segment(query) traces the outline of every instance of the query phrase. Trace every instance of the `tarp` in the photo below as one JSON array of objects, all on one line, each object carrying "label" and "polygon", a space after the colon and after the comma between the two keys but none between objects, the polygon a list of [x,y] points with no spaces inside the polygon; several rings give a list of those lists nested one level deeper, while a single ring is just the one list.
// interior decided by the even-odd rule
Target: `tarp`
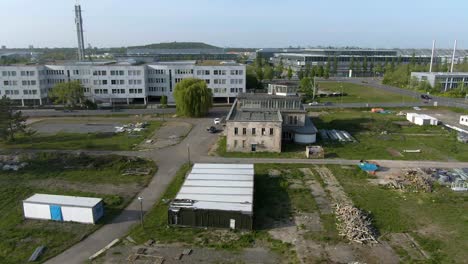
[{"label": "tarp", "polygon": [[362,170],[367,171],[376,171],[378,170],[378,166],[376,164],[368,163],[360,163],[359,166]]}]

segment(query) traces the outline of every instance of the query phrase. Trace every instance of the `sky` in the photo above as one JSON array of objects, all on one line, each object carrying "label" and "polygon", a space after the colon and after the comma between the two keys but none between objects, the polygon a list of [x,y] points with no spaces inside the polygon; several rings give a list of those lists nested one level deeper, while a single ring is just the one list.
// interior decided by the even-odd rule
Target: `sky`
[{"label": "sky", "polygon": [[[94,47],[117,47],[176,41],[204,42],[222,47],[248,47],[261,48],[265,47],[314,46],[355,46],[369,48],[431,48],[433,38],[437,41],[437,48],[452,48],[454,40],[458,39],[458,48],[468,48],[468,0],[462,0],[328,0],[324,1],[312,0],[126,0],[80,0],[82,11],[86,47],[89,43]],[[75,47],[77,43],[74,21],[74,6],[77,0],[0,0],[0,44],[12,48],[33,47]]]}]

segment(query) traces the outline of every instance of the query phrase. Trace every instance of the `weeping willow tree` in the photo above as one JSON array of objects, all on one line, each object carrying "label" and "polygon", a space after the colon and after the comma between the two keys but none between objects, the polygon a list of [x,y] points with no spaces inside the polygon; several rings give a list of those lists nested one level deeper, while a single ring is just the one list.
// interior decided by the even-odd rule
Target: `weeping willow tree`
[{"label": "weeping willow tree", "polygon": [[176,85],[174,93],[174,97],[176,105],[177,113],[179,115],[190,117],[200,117],[206,115],[212,106],[212,92],[207,86],[204,80],[197,79],[193,78],[184,79]]}]

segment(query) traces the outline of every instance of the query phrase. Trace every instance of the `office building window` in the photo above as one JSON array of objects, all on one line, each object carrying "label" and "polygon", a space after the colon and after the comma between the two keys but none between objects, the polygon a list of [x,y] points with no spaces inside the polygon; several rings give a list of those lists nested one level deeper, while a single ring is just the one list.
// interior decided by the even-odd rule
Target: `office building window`
[{"label": "office building window", "polygon": [[238,135],[238,129],[236,126],[234,129],[234,135]]},{"label": "office building window", "polygon": [[251,131],[252,135],[256,135],[256,128],[252,128]]},{"label": "office building window", "polygon": [[270,128],[270,135],[273,135],[274,133],[274,129],[272,128]]},{"label": "office building window", "polygon": [[245,128],[243,128],[243,135],[246,135],[248,133],[246,131],[248,130]]}]

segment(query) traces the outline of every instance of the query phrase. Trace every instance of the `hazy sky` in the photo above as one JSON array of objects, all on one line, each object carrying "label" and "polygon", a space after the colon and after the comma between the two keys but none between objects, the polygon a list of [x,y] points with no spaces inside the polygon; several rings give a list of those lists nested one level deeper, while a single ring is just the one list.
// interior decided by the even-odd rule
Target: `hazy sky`
[{"label": "hazy sky", "polygon": [[[266,47],[309,46],[357,46],[373,48],[385,48],[406,47],[431,48],[432,39],[437,39],[437,47],[452,48],[454,38],[458,40],[460,48],[468,48],[468,0],[329,0],[323,1],[311,0],[126,0],[81,0],[84,21],[85,43],[100,47],[114,47],[174,41],[200,41],[220,46],[239,47]],[[75,0],[0,0],[0,45],[11,47],[26,47],[31,44],[37,47],[73,47],[77,45],[74,23],[74,8]]]}]

